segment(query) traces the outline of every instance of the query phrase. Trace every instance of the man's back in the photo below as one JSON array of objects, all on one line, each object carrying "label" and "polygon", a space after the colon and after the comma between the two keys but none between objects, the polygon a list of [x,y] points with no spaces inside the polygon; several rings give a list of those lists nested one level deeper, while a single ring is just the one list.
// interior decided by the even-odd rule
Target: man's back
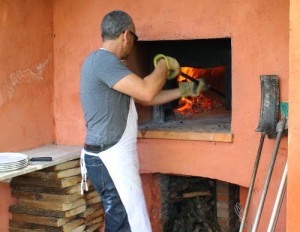
[{"label": "man's back", "polygon": [[114,84],[125,76],[131,73],[119,60],[116,56],[109,52],[101,49],[91,53],[85,60],[82,66],[80,85],[80,92],[81,102],[86,123],[87,132],[86,135],[86,144],[97,145],[116,143],[120,138],[125,128],[128,113],[129,101],[130,97],[111,88]]}]

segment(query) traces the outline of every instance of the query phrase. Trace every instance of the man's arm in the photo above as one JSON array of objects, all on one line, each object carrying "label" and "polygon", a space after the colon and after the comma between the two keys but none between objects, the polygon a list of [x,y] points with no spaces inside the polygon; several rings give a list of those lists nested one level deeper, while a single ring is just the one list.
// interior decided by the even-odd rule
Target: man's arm
[{"label": "man's arm", "polygon": [[180,94],[179,88],[174,88],[176,89],[165,90],[161,90],[152,100],[147,102],[138,100],[139,99],[136,99],[134,100],[142,105],[148,106],[159,105],[164,104],[169,102],[180,98],[181,96],[181,92]]},{"label": "man's arm", "polygon": [[113,85],[113,89],[128,95],[141,102],[150,102],[154,100],[155,96],[159,93],[163,86],[165,82],[168,71],[165,60],[161,59],[157,64],[157,65],[153,72],[144,78],[139,77],[135,74],[128,75]]}]

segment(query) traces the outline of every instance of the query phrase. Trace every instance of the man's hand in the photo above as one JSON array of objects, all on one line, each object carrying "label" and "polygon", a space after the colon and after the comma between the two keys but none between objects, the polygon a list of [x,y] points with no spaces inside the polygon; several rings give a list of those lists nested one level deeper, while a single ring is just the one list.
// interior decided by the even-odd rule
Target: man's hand
[{"label": "man's hand", "polygon": [[199,96],[201,92],[207,90],[207,86],[204,80],[200,79],[198,85],[196,82],[192,81],[179,82],[179,88],[181,95],[181,97],[186,97],[191,96],[195,97]]},{"label": "man's hand", "polygon": [[175,58],[168,56],[166,56],[162,54],[159,54],[155,56],[153,62],[154,60],[154,66],[156,67],[159,60],[161,59],[165,59],[166,65],[168,69],[168,72],[167,79],[172,79],[178,76],[180,72],[180,66],[178,62]]}]

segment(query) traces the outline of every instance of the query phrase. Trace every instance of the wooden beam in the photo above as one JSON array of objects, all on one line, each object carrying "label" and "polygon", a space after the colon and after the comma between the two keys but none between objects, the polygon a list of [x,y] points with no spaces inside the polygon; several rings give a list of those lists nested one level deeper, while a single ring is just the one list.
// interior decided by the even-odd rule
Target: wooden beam
[{"label": "wooden beam", "polygon": [[138,133],[138,138],[143,139],[162,139],[183,140],[194,140],[201,141],[220,142],[233,142],[233,135],[232,133],[228,133],[202,132],[180,131],[176,131],[156,130],[151,130],[147,129],[149,130],[139,130]]}]

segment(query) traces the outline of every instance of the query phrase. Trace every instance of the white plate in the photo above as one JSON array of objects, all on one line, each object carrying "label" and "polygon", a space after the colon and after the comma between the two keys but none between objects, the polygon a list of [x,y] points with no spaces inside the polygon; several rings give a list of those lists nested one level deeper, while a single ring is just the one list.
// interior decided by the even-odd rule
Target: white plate
[{"label": "white plate", "polygon": [[21,162],[14,164],[8,164],[0,165],[0,169],[11,168],[19,166],[23,166],[28,164],[28,160],[27,162]]},{"label": "white plate", "polygon": [[28,164],[25,165],[12,168],[0,169],[0,172],[6,172],[20,169],[26,167]]},{"label": "white plate", "polygon": [[28,162],[30,161],[28,159],[24,159],[16,162],[3,163],[0,163],[0,167],[3,166],[16,165]]},{"label": "white plate", "polygon": [[28,159],[28,156],[26,154],[18,153],[8,152],[4,152],[6,153],[0,153],[0,164],[11,164],[22,161],[25,159]]}]

